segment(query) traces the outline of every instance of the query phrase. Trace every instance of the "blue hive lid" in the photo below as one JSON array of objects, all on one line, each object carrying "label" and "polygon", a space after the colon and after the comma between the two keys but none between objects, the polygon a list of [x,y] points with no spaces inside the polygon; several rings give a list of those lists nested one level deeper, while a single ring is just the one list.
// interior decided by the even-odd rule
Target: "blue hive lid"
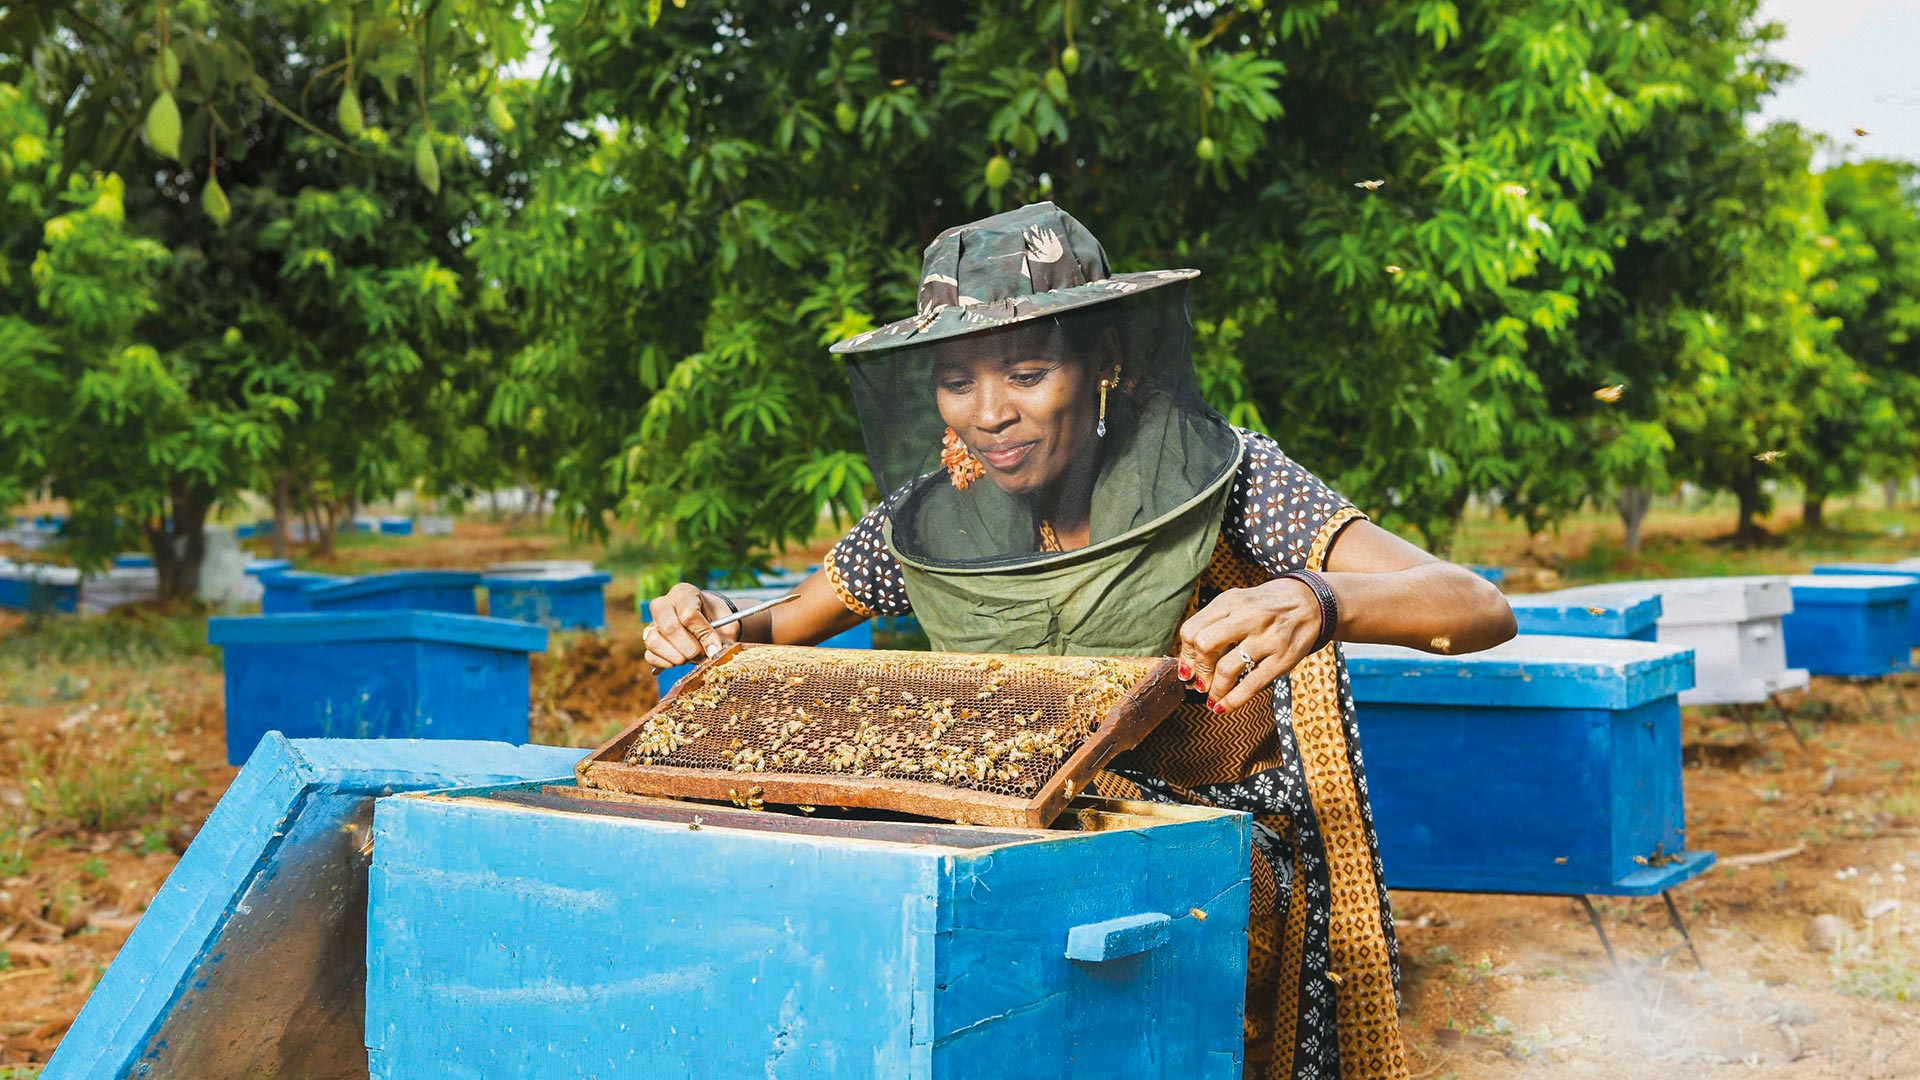
[{"label": "blue hive lid", "polygon": [[1694,685],[1693,650],[1655,642],[1523,634],[1490,650],[1454,656],[1442,656],[1396,646],[1357,644],[1344,646],[1354,699],[1359,703],[1556,708],[1626,709],[1675,694]]},{"label": "blue hive lid", "polygon": [[1790,578],[1793,597],[1797,604],[1864,605],[1905,601],[1920,591],[1920,576],[1897,573],[1870,575],[1850,573],[1821,573]]},{"label": "blue hive lid", "polygon": [[1656,624],[1662,612],[1662,601],[1658,594],[1633,595],[1570,597],[1561,591],[1538,594],[1514,596],[1509,599],[1521,634],[1557,634],[1609,638],[1628,638]]},{"label": "blue hive lid", "polygon": [[336,584],[312,586],[305,591],[311,601],[325,602],[410,589],[474,587],[480,584],[480,574],[468,571],[396,571],[343,580]]},{"label": "blue hive lid", "polygon": [[1896,575],[1920,578],[1920,558],[1896,562],[1882,563],[1864,562],[1824,563],[1815,565],[1812,569],[1813,575],[1848,575],[1871,576]]},{"label": "blue hive lid", "polygon": [[548,634],[544,627],[515,620],[421,610],[381,610],[224,617],[210,618],[208,641],[216,645],[254,645],[311,644],[387,641],[423,641],[522,652],[545,652]]},{"label": "blue hive lid", "polygon": [[604,572],[593,573],[525,575],[509,574],[484,576],[483,581],[488,589],[529,589],[566,591],[607,585],[612,579],[612,574]]},{"label": "blue hive lid", "polygon": [[292,566],[291,560],[267,558],[250,559],[245,563],[244,572],[251,575],[258,576],[278,573],[291,570]]}]

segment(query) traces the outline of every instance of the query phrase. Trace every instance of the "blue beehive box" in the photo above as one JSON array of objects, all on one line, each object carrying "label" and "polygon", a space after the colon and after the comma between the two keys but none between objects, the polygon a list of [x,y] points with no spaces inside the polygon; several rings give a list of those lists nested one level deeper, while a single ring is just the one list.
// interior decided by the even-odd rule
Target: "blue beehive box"
[{"label": "blue beehive box", "polygon": [[1849,677],[1878,677],[1911,670],[1913,641],[1912,606],[1920,589],[1920,577],[1897,575],[1819,574],[1790,578],[1794,609],[1783,618],[1782,625],[1788,663],[1817,675]]},{"label": "blue beehive box", "polygon": [[546,629],[514,621],[422,611],[341,612],[211,619],[208,640],[225,649],[226,729],[229,763],[242,762],[266,732],[279,731],[291,737],[473,739],[525,743],[529,732],[530,676],[528,653],[545,650]]},{"label": "blue beehive box", "polygon": [[1385,879],[1390,888],[1567,895],[1652,895],[1695,876],[1711,865],[1714,855],[1685,848],[1679,692],[1693,683],[1692,651],[1656,643],[1525,635],[1485,652],[1449,657],[1389,646],[1351,645],[1346,652]]},{"label": "blue beehive box", "polygon": [[[1904,576],[1920,582],[1920,560],[1908,560],[1901,563],[1878,564],[1874,563],[1845,563],[1821,564],[1813,567],[1813,575],[1883,576],[1888,575]],[[1909,601],[1910,644],[1920,648],[1920,590]]]},{"label": "blue beehive box", "polygon": [[368,847],[375,797],[396,792],[566,776],[584,750],[468,742],[299,740],[269,735],[251,757],[146,910],[46,1066],[41,1080],[116,1078],[297,1076],[315,1078],[365,1077],[364,997]]},{"label": "blue beehive box", "polygon": [[34,563],[16,563],[0,559],[0,610],[73,613],[78,609],[81,577],[79,571],[71,567]]},{"label": "blue beehive box", "polygon": [[[873,649],[873,620],[866,620],[851,628],[820,643],[822,648]],[[805,576],[794,578],[791,586],[774,588],[718,589],[729,597],[743,610],[753,605],[785,595],[793,590]],[[657,674],[658,692],[662,698],[683,678],[693,670],[695,665],[688,664],[664,669]],[[642,601],[639,606],[643,623],[651,623],[650,601]]]},{"label": "blue beehive box", "polygon": [[1504,581],[1504,568],[1490,565],[1473,565],[1468,568],[1471,572],[1496,585],[1502,585]]},{"label": "blue beehive box", "polygon": [[1599,600],[1593,597],[1573,597],[1557,592],[1510,597],[1519,633],[1648,641],[1656,641],[1658,621],[1662,613],[1661,597],[1656,593]]},{"label": "blue beehive box", "polygon": [[369,903],[366,1048],[372,1077],[492,1076],[531,1080],[630,1077],[980,1078],[1060,1076],[1237,1080],[1241,1072],[1250,834],[1246,815],[1198,807],[1082,801],[1057,830],[1025,830],[752,811],[660,800],[623,801],[523,786],[382,799],[376,806]]},{"label": "blue beehive box", "polygon": [[286,559],[264,558],[253,558],[247,560],[244,566],[244,573],[257,578],[289,571],[293,568],[291,561]]},{"label": "blue beehive box", "polygon": [[153,568],[154,563],[151,555],[139,553],[123,553],[114,557],[112,565],[116,569],[140,569]]},{"label": "blue beehive box", "polygon": [[414,522],[410,517],[389,516],[378,519],[378,532],[384,535],[411,536],[414,530]]},{"label": "blue beehive box", "polygon": [[258,574],[263,591],[261,609],[263,614],[271,615],[305,613],[312,610],[305,595],[309,587],[333,584],[352,579],[332,575],[282,569]]},{"label": "blue beehive box", "polygon": [[535,623],[559,630],[601,630],[606,624],[605,587],[612,579],[608,573],[524,576],[488,576],[483,579],[487,590],[489,615]]},{"label": "blue beehive box", "polygon": [[475,589],[481,583],[479,574],[465,571],[397,571],[366,576],[308,588],[304,595],[312,611],[418,610],[471,615],[477,612]]}]

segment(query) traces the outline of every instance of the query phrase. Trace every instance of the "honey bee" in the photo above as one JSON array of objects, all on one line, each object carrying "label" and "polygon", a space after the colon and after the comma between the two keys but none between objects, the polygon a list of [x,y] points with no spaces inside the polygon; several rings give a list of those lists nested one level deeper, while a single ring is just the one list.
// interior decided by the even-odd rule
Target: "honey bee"
[{"label": "honey bee", "polygon": [[1568,861],[1568,857],[1562,856],[1554,859],[1555,865],[1565,865]]},{"label": "honey bee", "polygon": [[1766,464],[1770,464],[1775,462],[1784,456],[1785,452],[1778,450],[1768,450],[1754,455],[1754,460]]},{"label": "honey bee", "polygon": [[703,818],[696,814],[692,819],[688,826],[690,831],[698,831],[701,829]]},{"label": "honey bee", "polygon": [[1198,921],[1206,921],[1209,917],[1205,911],[1197,907],[1191,907],[1189,911],[1189,915]]},{"label": "honey bee", "polygon": [[1440,635],[1431,639],[1430,643],[1435,650],[1444,653],[1450,651],[1452,643],[1449,636],[1445,635]]},{"label": "honey bee", "polygon": [[1589,606],[1586,610],[1590,615],[1597,616],[1603,616],[1609,613],[1605,607]]},{"label": "honey bee", "polygon": [[1595,399],[1608,404],[1617,403],[1621,398],[1625,389],[1624,384],[1615,384],[1596,389],[1592,395]]},{"label": "honey bee", "polygon": [[1855,126],[1857,127],[1852,128],[1852,133],[1858,137],[1865,137],[1871,134],[1866,128]]},{"label": "honey bee", "polygon": [[1385,272],[1391,275],[1397,275],[1403,272],[1403,267],[1393,264],[1387,264],[1384,268]]},{"label": "honey bee", "polygon": [[1372,191],[1377,190],[1386,184],[1385,179],[1367,179],[1355,183],[1354,187]]},{"label": "honey bee", "polygon": [[1343,977],[1336,972],[1329,970],[1325,972],[1326,979],[1336,986],[1342,985],[1344,981]]},{"label": "honey bee", "polygon": [[1503,186],[1502,191],[1511,196],[1518,198],[1524,198],[1528,193],[1528,188],[1519,184],[1509,184]]}]

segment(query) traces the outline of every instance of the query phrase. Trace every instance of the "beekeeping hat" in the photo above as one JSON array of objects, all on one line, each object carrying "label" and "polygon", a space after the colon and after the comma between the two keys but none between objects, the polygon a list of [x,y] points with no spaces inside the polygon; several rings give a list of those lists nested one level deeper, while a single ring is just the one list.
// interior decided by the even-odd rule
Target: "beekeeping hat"
[{"label": "beekeeping hat", "polygon": [[[925,250],[917,314],[838,343],[832,349],[846,360],[875,479],[892,503],[890,545],[905,562],[932,567],[985,568],[1043,561],[1060,554],[1053,535],[1063,510],[1072,526],[1088,522],[1091,547],[1150,526],[1220,486],[1239,458],[1239,436],[1198,394],[1190,352],[1189,269],[1112,275],[1103,247],[1088,229],[1052,203],[1038,203],[941,232]],[[996,467],[992,456],[1010,444],[1031,445],[1027,458]]]}]

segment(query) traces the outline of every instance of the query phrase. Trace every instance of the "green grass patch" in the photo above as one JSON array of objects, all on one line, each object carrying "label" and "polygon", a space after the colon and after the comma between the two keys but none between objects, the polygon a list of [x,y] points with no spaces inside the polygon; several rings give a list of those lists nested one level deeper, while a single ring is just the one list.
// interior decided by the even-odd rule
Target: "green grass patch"
[{"label": "green grass patch", "polygon": [[19,774],[29,817],[43,821],[68,822],[93,833],[129,828],[167,805],[174,794],[194,783],[192,770],[167,761],[164,723],[156,720],[129,721],[124,728],[92,738],[64,738],[51,751],[29,747],[22,752]]},{"label": "green grass patch", "polygon": [[[218,650],[207,642],[207,618],[203,615],[169,615],[135,611],[92,617],[60,616],[29,620],[24,626],[0,639],[0,668],[26,671],[52,664],[72,664],[90,661],[140,668],[199,658],[218,658]],[[60,680],[74,680],[73,676],[60,672],[51,687],[52,700],[76,700],[85,690],[84,679],[64,689]]]}]

